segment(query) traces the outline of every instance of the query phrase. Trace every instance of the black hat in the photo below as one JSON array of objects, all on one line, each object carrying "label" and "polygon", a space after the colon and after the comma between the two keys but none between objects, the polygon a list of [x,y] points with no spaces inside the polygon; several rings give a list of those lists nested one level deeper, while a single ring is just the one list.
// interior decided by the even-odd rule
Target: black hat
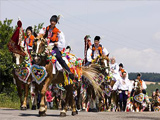
[{"label": "black hat", "polygon": [[53,21],[57,23],[58,22],[58,18],[57,15],[53,15],[50,19],[50,22]]},{"label": "black hat", "polygon": [[120,62],[119,67],[122,67],[123,69],[123,64],[121,63]]},{"label": "black hat", "polygon": [[32,26],[28,26],[30,27],[27,27],[26,31],[27,33],[27,30],[30,30],[32,34]]},{"label": "black hat", "polygon": [[67,46],[66,49],[70,49],[71,51],[71,47],[69,46]]},{"label": "black hat", "polygon": [[100,36],[95,36],[94,40],[98,40],[99,41],[101,39]]},{"label": "black hat", "polygon": [[136,75],[141,77],[142,75],[143,74],[139,73]]},{"label": "black hat", "polygon": [[160,90],[157,88],[156,91],[157,92]]}]

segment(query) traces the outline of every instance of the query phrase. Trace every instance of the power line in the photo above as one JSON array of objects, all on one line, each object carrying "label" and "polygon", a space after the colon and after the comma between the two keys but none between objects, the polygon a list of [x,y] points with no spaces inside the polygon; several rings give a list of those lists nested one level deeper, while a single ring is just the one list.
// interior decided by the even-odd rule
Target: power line
[{"label": "power line", "polygon": [[[112,40],[108,39],[107,40],[111,42],[112,44],[112,42],[118,44],[116,45],[122,46],[120,45],[125,46],[123,45],[128,46],[129,45],[131,49],[132,47],[133,49],[133,43],[132,45],[128,42],[130,41],[124,41],[124,39],[120,39],[119,37],[117,38],[116,36],[112,36],[110,34],[104,33],[102,34],[106,35],[109,39],[109,36],[111,36],[111,39],[114,38],[114,39],[118,39],[119,40],[117,43],[117,41]],[[88,32],[85,28],[87,26],[84,25],[80,27],[78,25],[78,27],[74,27],[70,25],[64,24],[65,26],[69,26],[80,31],[84,33],[88,33]],[[101,34],[103,30],[102,31],[98,31],[95,29],[91,29],[93,28],[88,27],[89,32],[92,33],[96,33],[97,35],[97,33]],[[31,13],[35,13],[34,16],[36,14],[37,16],[37,14],[43,17],[47,17],[43,15],[46,15],[44,14],[39,14],[39,13],[34,11],[31,9],[29,9],[25,7],[25,9],[32,11]],[[75,21],[68,19],[63,18],[66,20],[71,23],[76,25],[77,26],[77,23]],[[52,7],[48,4],[44,3],[43,6],[45,4],[51,7],[48,8],[50,9],[44,9],[44,11],[49,10],[50,14],[51,13],[50,8]],[[78,19],[77,15],[76,17],[73,15],[71,15],[66,12],[64,12],[70,16],[73,16],[75,19],[77,17]],[[36,6],[30,4],[31,3],[25,2],[28,4],[29,4],[34,7],[35,8],[37,8],[38,5]],[[81,19],[81,23],[83,21],[84,23],[85,21]],[[16,4],[14,5],[18,6],[23,7],[21,6]],[[83,30],[79,28],[84,28]],[[124,43],[126,43],[124,44],[121,43],[123,42]],[[127,45],[125,45],[127,43],[129,44]],[[40,3],[39,1],[38,3]],[[78,20],[80,20],[79,18]],[[95,24],[94,26],[96,26]],[[115,34],[117,34],[116,32]],[[120,41],[121,41],[120,43],[119,41]],[[53,10],[53,7],[52,8]],[[141,45],[140,46],[141,48]]]}]

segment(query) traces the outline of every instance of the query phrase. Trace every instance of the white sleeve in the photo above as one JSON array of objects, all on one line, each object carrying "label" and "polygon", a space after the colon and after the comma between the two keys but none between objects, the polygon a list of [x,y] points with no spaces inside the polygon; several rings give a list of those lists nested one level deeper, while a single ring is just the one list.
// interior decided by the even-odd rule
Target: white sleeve
[{"label": "white sleeve", "polygon": [[128,81],[128,89],[130,93],[132,90],[132,83],[127,77]]},{"label": "white sleeve", "polygon": [[119,74],[119,66],[116,62],[116,67],[115,72]]},{"label": "white sleeve", "polygon": [[103,53],[104,55],[108,55],[109,53],[107,49],[105,48],[103,48]]},{"label": "white sleeve", "polygon": [[119,85],[119,80],[117,80],[113,87],[113,90],[117,90]]},{"label": "white sleeve", "polygon": [[58,34],[59,41],[58,42],[58,46],[59,50],[63,50],[61,49],[65,48],[65,37],[63,33],[64,32],[62,32]]},{"label": "white sleeve", "polygon": [[91,53],[92,55],[92,50],[89,48],[87,51],[87,60],[88,62],[92,62]]},{"label": "white sleeve", "polygon": [[142,85],[143,89],[147,89],[147,87],[144,81],[142,79]]}]

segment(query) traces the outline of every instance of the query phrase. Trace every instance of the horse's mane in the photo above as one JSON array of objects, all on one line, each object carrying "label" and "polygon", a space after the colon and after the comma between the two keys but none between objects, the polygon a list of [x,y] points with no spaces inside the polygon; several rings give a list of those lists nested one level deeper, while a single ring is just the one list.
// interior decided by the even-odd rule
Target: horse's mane
[{"label": "horse's mane", "polygon": [[96,69],[98,66],[99,65],[95,65],[93,66],[85,67],[84,65],[82,68],[82,72],[83,76],[85,76],[90,82],[94,89],[95,93],[98,93],[96,94],[100,96],[102,92],[102,90],[99,85],[98,85],[94,79],[94,77],[98,75],[99,71]]},{"label": "horse's mane", "polygon": [[40,34],[35,38],[37,39],[41,39],[39,38],[44,39],[43,35],[41,34]]}]

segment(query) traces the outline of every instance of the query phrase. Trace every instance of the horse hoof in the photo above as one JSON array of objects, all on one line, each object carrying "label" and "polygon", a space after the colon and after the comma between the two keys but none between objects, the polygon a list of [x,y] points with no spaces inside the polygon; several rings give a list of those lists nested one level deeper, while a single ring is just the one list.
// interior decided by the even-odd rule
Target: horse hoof
[{"label": "horse hoof", "polygon": [[78,114],[78,111],[76,109],[76,114]]},{"label": "horse hoof", "polygon": [[21,110],[27,110],[27,107],[21,107]]},{"label": "horse hoof", "polygon": [[39,110],[39,116],[42,117],[42,116],[46,116],[46,115],[45,111],[41,112]]},{"label": "horse hoof", "polygon": [[88,111],[89,112],[97,112],[99,111],[95,108],[91,109],[90,107]]},{"label": "horse hoof", "polygon": [[33,105],[31,109],[32,110],[36,110],[36,105]]},{"label": "horse hoof", "polygon": [[66,113],[64,112],[60,112],[60,116],[62,117],[66,117]]},{"label": "horse hoof", "polygon": [[72,111],[72,116],[78,115],[77,114],[77,112],[75,110],[73,113]]}]

